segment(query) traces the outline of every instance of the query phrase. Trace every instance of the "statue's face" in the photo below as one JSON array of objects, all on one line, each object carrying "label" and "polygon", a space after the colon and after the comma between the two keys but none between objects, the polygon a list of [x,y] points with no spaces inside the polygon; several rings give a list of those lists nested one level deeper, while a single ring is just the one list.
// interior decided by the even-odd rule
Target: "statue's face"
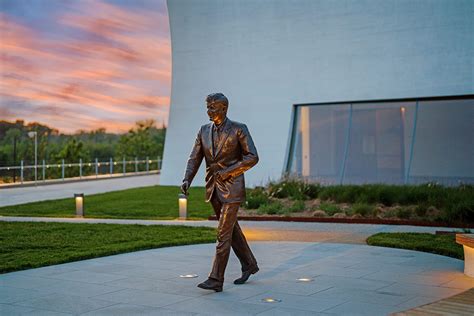
[{"label": "statue's face", "polygon": [[226,116],[227,108],[224,104],[220,103],[207,103],[207,113],[209,117],[210,120],[219,125],[224,120]]}]

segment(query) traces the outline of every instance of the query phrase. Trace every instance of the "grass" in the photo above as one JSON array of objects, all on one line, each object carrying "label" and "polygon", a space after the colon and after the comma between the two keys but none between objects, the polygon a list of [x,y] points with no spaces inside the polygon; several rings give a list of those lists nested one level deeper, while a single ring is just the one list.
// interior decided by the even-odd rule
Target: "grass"
[{"label": "grass", "polygon": [[[178,186],[154,186],[152,187],[145,187],[85,196],[85,217],[92,218],[139,219],[173,219],[178,217],[178,195],[180,191]],[[9,216],[32,216],[55,217],[75,217],[75,206],[74,197],[62,199],[36,202],[19,205],[0,207],[0,215]],[[206,219],[213,213],[211,205],[205,202],[205,191],[203,187],[192,187],[188,199],[188,217],[192,219]]]},{"label": "grass", "polygon": [[47,223],[39,222],[32,223],[26,222],[0,222],[0,273],[4,273],[14,271],[110,255],[146,249],[189,244],[208,243],[215,241],[215,229],[202,227],[168,226],[152,225],[148,226],[142,225],[96,224]]},{"label": "grass", "polygon": [[456,244],[454,235],[437,235],[426,233],[379,233],[369,237],[367,240],[367,244],[374,246],[380,246],[385,247],[406,249],[432,253],[456,258],[461,260],[464,258],[462,245]]}]

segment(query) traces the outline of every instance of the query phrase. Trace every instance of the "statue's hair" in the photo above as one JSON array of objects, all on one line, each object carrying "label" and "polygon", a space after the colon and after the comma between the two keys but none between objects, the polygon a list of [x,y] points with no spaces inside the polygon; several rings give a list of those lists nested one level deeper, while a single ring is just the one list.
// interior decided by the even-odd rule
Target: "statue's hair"
[{"label": "statue's hair", "polygon": [[210,93],[206,98],[206,102],[209,103],[221,103],[228,107],[228,100],[226,96],[222,93]]}]

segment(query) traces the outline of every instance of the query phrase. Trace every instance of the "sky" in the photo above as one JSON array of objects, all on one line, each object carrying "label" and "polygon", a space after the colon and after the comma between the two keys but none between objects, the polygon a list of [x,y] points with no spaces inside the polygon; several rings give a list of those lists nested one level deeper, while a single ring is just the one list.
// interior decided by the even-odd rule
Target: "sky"
[{"label": "sky", "polygon": [[128,131],[137,120],[155,119],[159,125],[167,124],[171,84],[171,48],[166,0],[0,0],[0,120],[14,121],[22,118],[26,123],[38,122],[57,129],[63,133],[73,133],[77,131],[105,128],[108,132],[121,133]]}]

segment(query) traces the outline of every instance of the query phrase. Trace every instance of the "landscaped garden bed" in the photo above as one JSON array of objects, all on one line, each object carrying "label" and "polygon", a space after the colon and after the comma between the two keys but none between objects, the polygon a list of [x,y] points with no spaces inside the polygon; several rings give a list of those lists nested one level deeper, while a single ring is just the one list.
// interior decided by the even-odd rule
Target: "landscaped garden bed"
[{"label": "landscaped garden bed", "polygon": [[287,179],[277,183],[271,183],[265,187],[259,187],[247,191],[247,201],[242,207],[239,215],[244,219],[277,219],[309,221],[405,224],[434,225],[432,226],[446,225],[462,227],[474,227],[474,185],[461,185],[457,187],[445,187],[431,183],[417,186],[411,185],[400,186],[379,184],[322,186],[318,184],[312,184],[293,179]]}]

